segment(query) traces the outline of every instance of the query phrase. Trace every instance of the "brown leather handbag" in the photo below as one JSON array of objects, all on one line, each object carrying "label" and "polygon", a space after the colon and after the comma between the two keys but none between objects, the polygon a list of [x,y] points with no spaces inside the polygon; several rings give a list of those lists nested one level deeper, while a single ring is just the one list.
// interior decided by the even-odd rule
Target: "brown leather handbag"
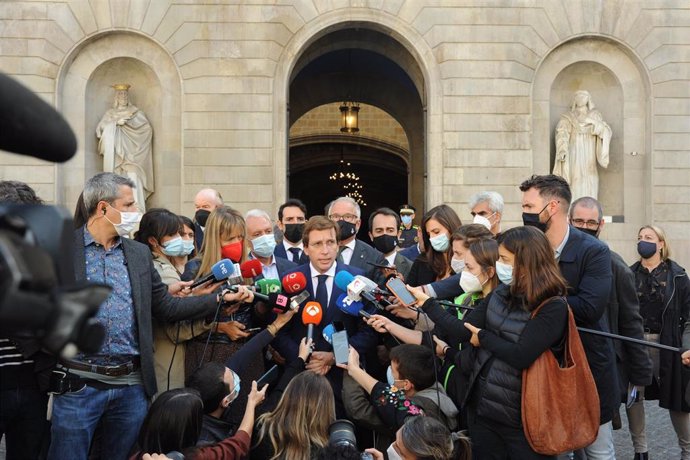
[{"label": "brown leather handbag", "polygon": [[[600,412],[598,392],[587,360],[571,309],[568,306],[568,327],[565,334],[562,366],[549,348],[542,354],[522,373],[522,421],[525,435],[530,445],[535,452],[546,455],[555,455],[584,447],[592,443],[597,437],[600,420]],[[543,305],[559,297],[548,299],[540,304],[532,313],[533,319]]]}]

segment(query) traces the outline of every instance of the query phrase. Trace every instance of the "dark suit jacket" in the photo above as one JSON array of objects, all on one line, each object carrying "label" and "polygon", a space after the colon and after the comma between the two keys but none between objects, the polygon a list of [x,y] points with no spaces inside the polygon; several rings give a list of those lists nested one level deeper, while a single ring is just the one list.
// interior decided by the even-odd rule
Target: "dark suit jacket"
[{"label": "dark suit jacket", "polygon": [[197,222],[194,222],[194,236],[196,251],[197,255],[199,253],[202,247],[204,236],[204,232],[201,227]]},{"label": "dark suit jacket", "polygon": [[[642,318],[639,312],[639,305],[636,292],[634,275],[620,255],[611,251],[613,283],[608,304],[608,318],[611,332],[632,338],[643,339],[644,328]],[[652,384],[652,362],[646,347],[619,340],[613,340],[616,355],[621,395],[627,393],[627,386],[629,382],[635,385],[646,386]]]},{"label": "dark suit jacket", "polygon": [[414,246],[410,246],[399,251],[399,255],[400,254],[405,257],[412,262],[420,255],[419,249],[417,244],[412,245]]},{"label": "dark suit jacket", "polygon": [[[216,296],[212,294],[205,296],[185,298],[172,297],[168,292],[168,286],[163,283],[152,262],[152,255],[150,249],[145,245],[126,238],[121,238],[122,244],[131,286],[132,298],[136,319],[138,335],[142,377],[146,393],[151,398],[157,390],[153,359],[153,347],[152,316],[165,321],[172,322],[190,319],[202,318],[209,314],[213,314],[216,309]],[[74,262],[76,281],[85,281],[86,277],[84,241],[84,227],[75,230]]]},{"label": "dark suit jacket", "polygon": [[[567,301],[573,312],[577,326],[603,331],[609,330],[605,313],[613,280],[610,251],[606,245],[597,239],[571,226],[569,236],[558,261],[561,272],[568,285]],[[599,393],[602,424],[611,420],[613,411],[620,403],[620,398],[613,346],[610,339],[581,332],[580,336]]]},{"label": "dark suit jacket", "polygon": [[394,264],[396,267],[398,272],[402,274],[406,280],[412,266],[412,262],[407,258],[398,252],[394,259]]},{"label": "dark suit jacket", "polygon": [[[274,252],[274,257],[285,259],[291,262],[285,248],[281,242],[276,245]],[[299,263],[295,266],[309,263],[309,258],[304,251],[300,254]]]},{"label": "dark suit jacket", "polygon": [[[323,308],[323,316],[320,325],[314,328],[314,351],[332,351],[332,347],[323,337],[323,328],[334,321],[343,321],[348,334],[349,343],[363,356],[377,344],[377,338],[375,332],[369,327],[365,325],[359,317],[347,315],[336,306],[336,301],[339,296],[344,293],[334,282],[331,296],[327,308]],[[302,323],[301,317],[304,303],[298,312],[288,324],[282,328],[274,340],[273,345],[285,359],[288,363],[297,358],[300,341],[306,336],[307,327]],[[312,299],[315,298],[315,288],[312,283],[309,263],[296,268],[293,272],[300,272],[304,274],[307,280],[307,289]],[[359,275],[363,274],[361,270],[341,263],[337,263],[336,272],[347,271],[354,275]]]},{"label": "dark suit jacket", "polygon": [[[361,269],[366,277],[380,284],[385,279],[378,268],[369,263],[375,263],[381,265],[385,265],[386,263],[384,255],[381,252],[362,241],[357,239],[355,245],[349,265],[351,267],[355,267]],[[339,255],[337,259],[339,264],[343,263],[342,255]]]}]

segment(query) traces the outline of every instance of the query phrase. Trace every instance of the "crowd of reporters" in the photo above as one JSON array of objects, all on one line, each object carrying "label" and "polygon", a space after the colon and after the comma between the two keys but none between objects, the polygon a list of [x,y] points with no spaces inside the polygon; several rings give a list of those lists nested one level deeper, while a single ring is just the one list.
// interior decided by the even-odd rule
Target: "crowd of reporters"
[{"label": "crowd of reporters", "polygon": [[[663,230],[653,225],[639,229],[638,260],[631,268],[598,238],[604,225],[603,210],[595,199],[584,196],[573,202],[568,184],[559,176],[533,176],[520,184],[523,226],[502,229],[503,199],[497,192],[482,192],[468,199],[473,223],[464,225],[452,207],[442,204],[429,209],[415,226],[416,210],[410,205],[374,210],[367,220],[371,245],[357,238],[363,221],[359,204],[347,196],[329,202],[324,215],[311,216],[299,200],[291,199],[279,207],[275,223],[266,210],[252,209],[244,215],[224,203],[218,191],[205,189],[196,194],[194,220],[158,208],[138,213],[131,180],[103,172],[88,180],[75,210],[75,272],[79,280],[110,285],[114,291],[95,316],[107,331],[100,352],[59,359],[47,356],[25,339],[0,338],[0,375],[2,379],[2,432],[6,435],[7,458],[160,458],[235,458],[304,460],[317,458],[460,459],[555,458],[535,451],[525,437],[521,412],[522,373],[545,351],[562,356],[569,307],[579,327],[686,349],[690,343],[690,283],[684,269],[670,259],[670,249]],[[643,399],[656,399],[669,411],[683,459],[690,460],[690,407],[685,399],[690,353],[682,354],[591,334],[580,334],[599,399],[600,425],[595,442],[563,457],[615,459],[612,430],[620,424],[619,408],[625,402],[636,459],[648,459]],[[0,200],[31,204],[41,202],[25,183],[0,182]],[[412,301],[403,300],[390,281],[402,278]],[[335,341],[344,330],[349,345],[344,358]]]}]

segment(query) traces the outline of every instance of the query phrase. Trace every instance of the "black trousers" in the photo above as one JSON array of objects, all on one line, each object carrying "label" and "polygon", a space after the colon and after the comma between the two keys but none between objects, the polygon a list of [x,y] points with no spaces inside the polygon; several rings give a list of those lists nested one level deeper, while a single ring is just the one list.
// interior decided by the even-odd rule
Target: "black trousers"
[{"label": "black trousers", "polygon": [[34,459],[45,458],[50,435],[49,424],[46,420],[46,414],[48,397],[46,393],[40,391],[36,388],[15,388],[0,391],[0,437],[5,436],[7,455],[7,460],[24,459]]}]

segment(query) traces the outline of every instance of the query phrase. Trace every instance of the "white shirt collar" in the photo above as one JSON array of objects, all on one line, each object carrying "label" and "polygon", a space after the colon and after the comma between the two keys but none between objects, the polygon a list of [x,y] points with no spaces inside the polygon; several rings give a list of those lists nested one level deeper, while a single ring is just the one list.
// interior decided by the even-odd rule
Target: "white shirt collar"
[{"label": "white shirt collar", "polygon": [[566,225],[566,233],[563,240],[555,250],[555,257],[557,260],[560,256],[569,238],[570,232],[570,225]]},{"label": "white shirt collar", "polygon": [[354,250],[357,240],[355,237],[351,242],[347,243],[345,246],[353,251],[355,251]]},{"label": "white shirt collar", "polygon": [[283,245],[286,251],[287,252],[288,252],[290,248],[299,248],[302,252],[303,250],[303,242],[301,241],[296,245],[294,245],[286,240],[287,239],[283,238]]},{"label": "white shirt collar", "polygon": [[[330,277],[334,277],[336,273],[336,270],[337,262],[334,261],[334,262],[327,272],[322,274],[328,275]],[[311,276],[314,279],[316,279],[318,275],[322,275],[321,274],[316,268],[313,264],[313,262],[310,262],[310,266]]]}]

